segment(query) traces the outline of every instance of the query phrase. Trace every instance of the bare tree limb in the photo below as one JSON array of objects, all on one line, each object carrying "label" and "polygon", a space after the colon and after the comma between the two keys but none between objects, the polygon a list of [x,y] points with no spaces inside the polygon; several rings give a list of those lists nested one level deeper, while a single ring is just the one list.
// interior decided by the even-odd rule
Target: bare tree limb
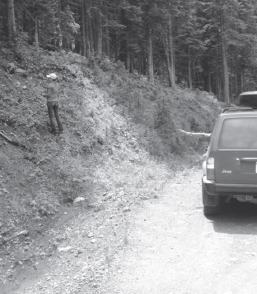
[{"label": "bare tree limb", "polygon": [[187,132],[181,129],[179,129],[180,132],[185,134],[188,135],[198,137],[210,137],[211,135],[211,133],[199,133],[191,132]]},{"label": "bare tree limb", "polygon": [[0,132],[0,136],[4,138],[7,142],[16,146],[26,148],[24,149],[29,149],[29,148],[22,144],[16,141],[11,140],[11,139],[4,134],[2,133],[4,132]]}]

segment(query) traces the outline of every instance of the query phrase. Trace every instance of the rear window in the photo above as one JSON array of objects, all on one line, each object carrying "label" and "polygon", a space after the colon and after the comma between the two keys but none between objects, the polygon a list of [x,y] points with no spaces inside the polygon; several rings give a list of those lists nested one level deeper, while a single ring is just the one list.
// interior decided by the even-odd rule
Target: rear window
[{"label": "rear window", "polygon": [[224,120],[221,132],[219,143],[219,149],[257,149],[257,118],[232,118]]}]

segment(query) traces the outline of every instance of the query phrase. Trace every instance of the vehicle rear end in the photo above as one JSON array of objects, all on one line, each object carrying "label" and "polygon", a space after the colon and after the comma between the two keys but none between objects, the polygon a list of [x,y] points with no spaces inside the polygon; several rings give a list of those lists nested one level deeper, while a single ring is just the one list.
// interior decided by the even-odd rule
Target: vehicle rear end
[{"label": "vehicle rear end", "polygon": [[228,200],[232,197],[236,198],[240,201],[248,201],[257,203],[257,111],[247,109],[238,110],[221,114],[217,121],[204,165],[203,188],[203,202],[205,210],[205,214],[215,214],[219,212],[222,201]]}]

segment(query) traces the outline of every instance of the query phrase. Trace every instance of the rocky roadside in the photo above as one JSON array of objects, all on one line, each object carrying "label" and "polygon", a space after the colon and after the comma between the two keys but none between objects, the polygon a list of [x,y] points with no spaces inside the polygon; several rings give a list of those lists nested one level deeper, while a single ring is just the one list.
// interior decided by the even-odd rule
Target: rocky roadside
[{"label": "rocky roadside", "polygon": [[[80,201],[74,201],[74,206],[68,208],[60,213],[58,220],[55,220],[55,226],[47,231],[39,238],[34,242],[28,242],[19,253],[16,252],[11,259],[13,263],[5,274],[5,283],[2,284],[0,293],[6,294],[53,293],[104,293],[105,285],[110,277],[109,271],[113,260],[117,252],[126,247],[129,241],[129,226],[131,210],[134,210],[137,206],[141,206],[142,201],[150,198],[145,197],[136,203],[125,203],[121,204],[113,195],[106,195],[105,205],[101,207],[95,207],[89,208]],[[25,238],[29,239],[29,233],[27,232]]]}]

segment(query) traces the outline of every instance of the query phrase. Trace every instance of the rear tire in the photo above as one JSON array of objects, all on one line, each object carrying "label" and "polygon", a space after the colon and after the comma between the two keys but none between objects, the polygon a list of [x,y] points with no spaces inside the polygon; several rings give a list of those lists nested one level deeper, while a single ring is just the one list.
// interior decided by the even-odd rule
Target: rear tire
[{"label": "rear tire", "polygon": [[221,206],[220,204],[217,206],[208,206],[204,205],[203,209],[204,215],[216,215],[220,214],[221,210]]}]

